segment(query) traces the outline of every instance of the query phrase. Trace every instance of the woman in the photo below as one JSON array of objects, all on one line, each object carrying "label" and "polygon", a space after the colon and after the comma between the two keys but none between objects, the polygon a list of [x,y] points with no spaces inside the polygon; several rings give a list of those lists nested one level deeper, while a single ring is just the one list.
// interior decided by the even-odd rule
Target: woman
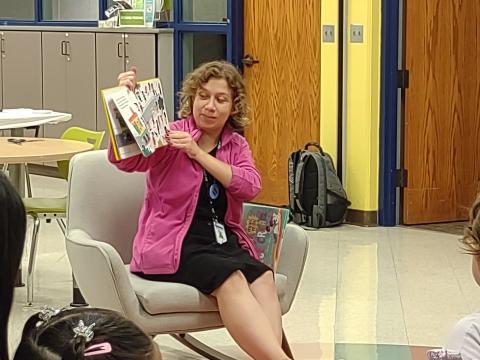
[{"label": "woman", "polygon": [[[277,296],[272,270],[258,260],[254,245],[243,229],[241,223],[243,202],[252,199],[261,190],[261,181],[246,140],[239,134],[248,123],[245,87],[242,77],[231,63],[216,61],[202,65],[187,76],[180,92],[181,108],[179,114],[182,120],[172,123],[168,136],[169,145],[156,150],[152,156],[146,158],[140,155],[124,160],[116,161],[110,148],[109,160],[123,171],[146,171],[147,187],[144,204],[140,216],[138,230],[134,241],[131,271],[148,280],[180,282],[193,286],[202,292],[216,297],[220,314],[227,329],[238,344],[255,359],[288,359],[281,347],[282,330],[280,305]],[[136,69],[132,68],[129,72],[121,73],[118,78],[120,86],[124,85],[133,90],[136,85]]]},{"label": "woman", "polygon": [[26,216],[24,206],[22,200],[10,182],[4,174],[0,172],[0,262],[1,266],[0,279],[0,360],[8,360],[8,321],[13,299],[14,282],[18,271],[23,249],[25,239],[26,223]]}]

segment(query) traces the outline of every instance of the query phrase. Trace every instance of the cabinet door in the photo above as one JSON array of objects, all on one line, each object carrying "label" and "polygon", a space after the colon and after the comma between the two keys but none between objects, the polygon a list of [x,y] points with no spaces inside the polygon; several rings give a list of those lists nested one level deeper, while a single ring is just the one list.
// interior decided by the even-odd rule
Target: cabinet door
[{"label": "cabinet door", "polygon": [[[62,112],[69,112],[66,105],[67,93],[66,65],[65,46],[66,42],[65,33],[59,32],[42,32],[42,39],[43,63],[43,102],[44,108]],[[44,135],[48,137],[56,137],[56,134],[52,133],[53,125],[44,125]]]},{"label": "cabinet door", "polygon": [[62,98],[64,111],[72,114],[72,120],[68,122],[55,125],[45,125],[45,136],[52,137],[60,137],[63,132],[69,127],[76,126],[92,130],[96,129],[96,91],[95,68],[95,35],[92,33],[61,33],[65,42],[64,51],[65,55],[63,55],[65,67],[64,75],[65,83],[65,93]]},{"label": "cabinet door", "polygon": [[[124,55],[124,34],[108,33],[96,33],[96,56],[97,74],[96,78],[97,86],[97,130],[106,130],[107,128],[106,118],[104,112],[103,102],[101,96],[101,90],[107,88],[113,87],[117,85],[117,75],[125,70]],[[103,144],[107,143],[108,136],[106,136]]]},{"label": "cabinet door", "polygon": [[139,80],[144,80],[156,77],[155,52],[155,34],[125,34],[125,61],[126,69],[129,69],[134,64],[137,68],[137,76]]},{"label": "cabinet door", "polygon": [[40,32],[20,31],[3,31],[3,38],[2,68],[3,78],[3,108],[10,108],[27,107],[30,108],[42,108],[42,61],[41,36]]}]

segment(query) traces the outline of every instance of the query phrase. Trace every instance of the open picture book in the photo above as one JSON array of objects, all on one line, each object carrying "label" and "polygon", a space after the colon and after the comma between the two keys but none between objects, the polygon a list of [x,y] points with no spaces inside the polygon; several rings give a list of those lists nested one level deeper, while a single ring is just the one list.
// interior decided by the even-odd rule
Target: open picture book
[{"label": "open picture book", "polygon": [[286,225],[289,219],[289,209],[249,203],[245,203],[243,207],[243,225],[248,235],[252,238],[255,245],[260,256],[260,260],[274,270],[276,270],[280,257],[280,253]]},{"label": "open picture book", "polygon": [[140,154],[146,157],[152,155],[156,148],[167,145],[166,133],[169,128],[169,123],[165,107],[162,86],[159,79],[151,79],[138,82],[134,91],[132,91],[125,86],[121,86],[107,89],[101,91],[112,147],[117,160],[128,158]]}]

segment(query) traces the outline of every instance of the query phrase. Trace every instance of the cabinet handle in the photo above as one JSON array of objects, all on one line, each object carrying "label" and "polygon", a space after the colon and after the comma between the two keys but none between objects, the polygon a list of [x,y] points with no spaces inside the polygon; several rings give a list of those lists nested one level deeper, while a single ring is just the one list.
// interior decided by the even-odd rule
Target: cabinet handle
[{"label": "cabinet handle", "polygon": [[117,45],[117,56],[120,58],[124,57],[123,56],[123,51],[120,50],[121,47],[123,43],[121,42],[120,41]]},{"label": "cabinet handle", "polygon": [[1,38],[0,43],[0,51],[2,55],[5,55],[5,39],[3,38]]},{"label": "cabinet handle", "polygon": [[125,42],[125,47],[124,51],[125,55],[124,53],[126,59],[130,59],[129,58],[128,54],[127,56],[128,50],[127,46],[130,44],[127,42]]},{"label": "cabinet handle", "polygon": [[70,42],[68,41],[64,42],[66,43],[65,46],[65,55],[67,56],[71,56],[70,51]]},{"label": "cabinet handle", "polygon": [[65,49],[65,45],[66,41],[62,41],[61,44],[61,55],[66,55]]}]

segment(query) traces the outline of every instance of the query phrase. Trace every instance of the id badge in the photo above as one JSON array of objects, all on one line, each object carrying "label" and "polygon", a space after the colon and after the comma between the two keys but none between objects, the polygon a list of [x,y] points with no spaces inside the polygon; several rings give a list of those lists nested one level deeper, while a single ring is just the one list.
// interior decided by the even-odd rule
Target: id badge
[{"label": "id badge", "polygon": [[219,222],[215,219],[214,221],[213,219],[213,224],[216,241],[219,244],[223,244],[227,242],[227,237],[224,225]]}]

